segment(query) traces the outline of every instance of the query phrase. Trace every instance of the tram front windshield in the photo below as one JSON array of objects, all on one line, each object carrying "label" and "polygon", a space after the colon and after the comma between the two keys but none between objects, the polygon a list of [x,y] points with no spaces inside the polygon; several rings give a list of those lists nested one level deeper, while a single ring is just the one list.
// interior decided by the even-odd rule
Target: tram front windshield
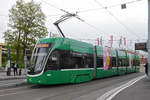
[{"label": "tram front windshield", "polygon": [[33,67],[34,73],[40,73],[42,70],[44,66],[43,65],[44,61],[48,54],[48,52],[51,48],[52,44],[37,44],[37,45],[32,55],[31,64],[32,69]]}]

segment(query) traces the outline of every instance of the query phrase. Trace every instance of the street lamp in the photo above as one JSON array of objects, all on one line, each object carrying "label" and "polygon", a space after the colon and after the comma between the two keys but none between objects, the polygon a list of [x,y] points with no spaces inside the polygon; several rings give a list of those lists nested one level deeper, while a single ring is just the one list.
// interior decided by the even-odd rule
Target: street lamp
[{"label": "street lamp", "polygon": [[7,71],[7,76],[10,76],[11,74],[11,61],[10,56],[11,48],[12,47],[8,46],[8,58]]}]

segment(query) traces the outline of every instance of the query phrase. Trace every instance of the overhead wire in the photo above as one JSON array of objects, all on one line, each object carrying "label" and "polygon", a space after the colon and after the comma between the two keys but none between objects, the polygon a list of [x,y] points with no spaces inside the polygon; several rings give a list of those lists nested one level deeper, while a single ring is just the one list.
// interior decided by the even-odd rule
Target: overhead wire
[{"label": "overhead wire", "polygon": [[[108,6],[104,6],[102,5],[98,2],[97,2],[101,7],[102,8],[90,9],[79,11],[75,12],[78,13],[80,13],[92,11],[96,10],[103,9],[107,10],[108,13],[120,24],[130,33],[134,33],[132,32],[131,31],[125,24],[124,24],[115,16],[108,10],[107,9],[108,8],[114,7],[118,6],[122,4],[129,4],[134,3],[140,1],[144,1],[142,0],[133,0],[135,1],[131,1],[119,4]],[[41,0],[41,1],[54,8],[66,13],[70,13],[69,12],[63,9],[59,8],[56,6],[52,4],[49,4],[51,3],[44,1],[46,0]],[[82,22],[83,22],[97,31],[100,32],[98,28],[93,25],[86,22],[84,21],[86,20],[82,20]],[[137,35],[133,35],[135,36],[139,38]],[[56,16],[58,15],[53,15]]]},{"label": "overhead wire", "polygon": [[53,15],[48,15],[46,16],[52,17],[59,16],[63,14],[55,14]]},{"label": "overhead wire", "polygon": [[130,4],[135,3],[141,1],[145,1],[143,0],[135,0],[127,2],[111,5],[109,6],[104,6],[99,8],[87,9],[78,11],[78,13],[84,13],[94,11],[106,9],[115,7],[120,6],[123,4]]},{"label": "overhead wire", "polygon": [[[105,32],[100,30],[100,29],[93,25],[88,23],[84,20],[81,19],[77,16],[79,20],[83,22],[89,26],[97,31],[98,33],[102,33],[102,32],[105,33]],[[46,0],[41,0],[41,1],[54,8],[66,13],[70,13],[69,12],[63,9],[59,8],[54,5],[50,3],[45,1]],[[78,13],[77,11],[76,13]],[[100,31],[101,31],[101,32],[100,32]]]},{"label": "overhead wire", "polygon": [[44,0],[40,0],[43,2],[46,4],[47,4],[52,7],[56,9],[61,10],[61,9],[54,5],[49,3],[50,2],[48,2]]},{"label": "overhead wire", "polygon": [[[126,29],[129,33],[133,33],[132,36],[134,33],[134,36],[138,37],[136,38],[141,38],[139,36],[135,35],[135,33],[136,32],[134,32],[130,29],[123,23],[121,23],[123,22],[119,20],[111,11],[106,8],[105,9],[116,21]],[[95,0],[94,0],[95,2],[96,3],[100,6],[104,8],[103,6],[99,1]],[[140,0],[137,0],[128,2],[129,3],[137,2],[138,1],[142,1]]]}]

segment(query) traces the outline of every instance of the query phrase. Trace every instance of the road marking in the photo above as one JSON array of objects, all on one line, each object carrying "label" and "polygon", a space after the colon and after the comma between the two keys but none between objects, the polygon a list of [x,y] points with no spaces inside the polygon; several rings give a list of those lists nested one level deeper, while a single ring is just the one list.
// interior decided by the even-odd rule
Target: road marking
[{"label": "road marking", "polygon": [[0,90],[0,92],[2,92],[10,90],[16,90],[24,88],[27,88],[25,87],[20,87],[18,88],[14,88],[8,89]]},{"label": "road marking", "polygon": [[103,95],[96,99],[99,100],[110,100],[114,97],[119,93],[128,87],[134,84],[142,79],[146,77],[146,75],[141,76],[137,77],[122,85],[107,92]]},{"label": "road marking", "polygon": [[11,95],[24,93],[29,92],[36,91],[34,90],[28,90],[26,91],[18,92],[6,94],[0,95],[0,97],[5,96]]}]

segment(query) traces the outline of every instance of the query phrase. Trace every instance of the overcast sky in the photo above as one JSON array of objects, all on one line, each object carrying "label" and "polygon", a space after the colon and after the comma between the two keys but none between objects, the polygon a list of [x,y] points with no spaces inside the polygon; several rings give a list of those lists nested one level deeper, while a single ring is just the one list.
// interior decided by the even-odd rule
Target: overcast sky
[{"label": "overcast sky", "polygon": [[[96,40],[97,37],[101,37],[102,36],[106,46],[107,44],[108,46],[108,40],[110,40],[110,35],[114,35],[114,40],[119,40],[120,36],[128,38],[127,39],[128,46],[129,48],[130,44],[135,42],[135,40],[144,41],[146,41],[147,37],[147,15],[148,17],[147,10],[147,0],[143,0],[132,3],[128,3],[126,9],[121,9],[121,5],[118,4],[121,4],[126,3],[132,1],[137,1],[135,0],[34,0],[38,3],[41,3],[42,9],[45,14],[47,18],[46,21],[46,25],[48,29],[49,33],[51,31],[54,33],[58,33],[53,23],[60,18],[61,15],[65,14],[57,9],[50,6],[50,4],[54,5],[59,8],[64,9],[72,13],[79,12],[78,16],[87,22],[85,23],[84,23],[75,18],[72,18],[68,20],[61,24],[61,27],[67,37],[76,39],[85,40],[83,41],[90,39],[89,42],[94,43],[95,43],[94,39]],[[16,0],[1,0],[0,7],[0,42],[4,42],[4,39],[2,38],[3,34],[2,33],[7,29],[8,17],[9,10],[13,4],[15,4]],[[106,6],[111,8],[104,9],[94,10],[86,12],[81,12],[90,9],[101,8],[102,6],[100,5]],[[114,41],[113,45],[116,46],[114,44],[118,44],[118,41]],[[109,7],[112,5],[119,5],[114,7]],[[91,25],[94,27],[92,27],[86,24],[87,23]],[[26,0],[26,2],[30,1],[31,0]],[[46,1],[47,3],[43,2]]]}]

